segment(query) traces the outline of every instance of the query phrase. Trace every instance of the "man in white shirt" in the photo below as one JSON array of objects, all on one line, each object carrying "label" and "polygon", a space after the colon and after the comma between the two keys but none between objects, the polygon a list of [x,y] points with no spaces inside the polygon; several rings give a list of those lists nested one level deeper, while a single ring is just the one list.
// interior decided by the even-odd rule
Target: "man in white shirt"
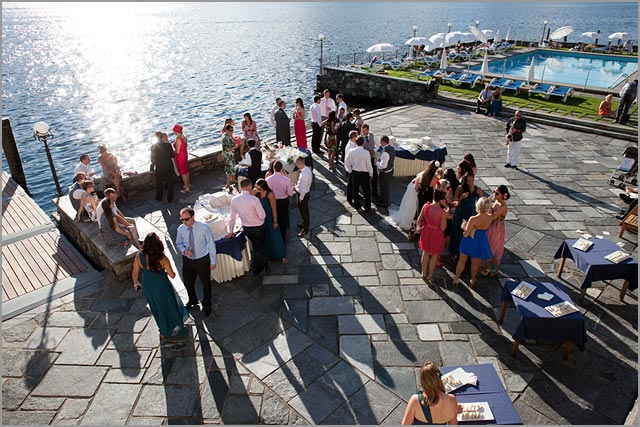
[{"label": "man in white shirt", "polygon": [[482,92],[481,91],[477,99],[476,114],[480,114],[480,108],[486,108],[486,112],[483,114],[487,115],[489,114],[491,102],[492,93],[490,89],[488,83]]},{"label": "man in white shirt", "polygon": [[275,101],[275,105],[274,106],[273,105],[270,113],[270,117],[269,119],[271,126],[275,128],[276,126],[275,118],[275,114],[278,110],[281,99],[279,96]]},{"label": "man in white shirt", "polygon": [[298,180],[294,190],[298,193],[298,207],[303,222],[297,226],[302,230],[298,233],[298,237],[304,237],[309,231],[310,220],[309,219],[309,200],[310,196],[309,193],[313,179],[313,173],[305,164],[305,158],[300,156],[296,160],[296,165],[300,172]]},{"label": "man in white shirt", "polygon": [[378,177],[376,159],[376,148],[375,139],[373,134],[369,132],[369,124],[364,123],[361,129],[361,134],[365,140],[364,147],[370,153],[373,169],[373,178],[371,182],[372,192],[372,197],[376,198],[380,197],[378,190]]},{"label": "man in white shirt", "polygon": [[344,115],[346,116],[347,112],[348,114],[347,104],[344,102],[342,94],[337,94],[336,97],[337,110],[340,111],[340,109],[344,109]]},{"label": "man in white shirt", "polygon": [[320,107],[321,97],[317,95],[314,98],[314,102],[310,108],[310,115],[312,126],[312,152],[316,154],[321,154],[320,149],[321,142],[322,136],[322,130],[321,126],[322,122],[321,109]]},{"label": "man in white shirt", "polygon": [[187,310],[199,304],[195,288],[196,277],[200,278],[203,286],[204,296],[202,303],[204,316],[208,316],[211,311],[211,271],[215,270],[217,263],[216,247],[214,237],[211,228],[206,224],[195,220],[195,211],[191,208],[183,208],[180,212],[181,224],[177,229],[176,247],[183,256],[183,264],[182,271],[184,284],[188,294]]},{"label": "man in white shirt", "polygon": [[251,242],[253,251],[252,270],[254,276],[258,275],[264,268],[266,264],[263,253],[263,247],[265,235],[264,224],[266,216],[265,212],[259,199],[250,192],[253,186],[251,180],[243,180],[241,183],[241,194],[237,195],[231,200],[228,230],[229,234],[225,238],[232,238],[237,218],[240,217],[244,233]]},{"label": "man in white shirt", "polygon": [[80,157],[80,162],[74,170],[74,176],[80,173],[84,173],[87,179],[93,179],[94,175],[94,170],[90,166],[90,158],[88,154],[82,154]]},{"label": "man in white shirt", "polygon": [[345,160],[345,169],[351,176],[353,184],[353,201],[350,201],[358,211],[360,207],[359,192],[361,187],[364,197],[364,213],[373,212],[371,205],[371,188],[370,181],[373,177],[373,171],[370,154],[364,147],[364,138],[360,135],[356,140],[357,148],[347,152]]},{"label": "man in white shirt", "polygon": [[321,117],[322,121],[328,118],[329,112],[333,111],[337,111],[336,105],[334,100],[330,96],[330,92],[328,88],[323,91],[323,97],[321,100],[320,105]]},{"label": "man in white shirt", "polygon": [[351,151],[357,148],[356,138],[358,138],[358,134],[357,130],[353,130],[349,132],[349,140],[345,146],[344,150],[345,156],[343,162],[345,168],[347,179],[347,199],[349,203],[353,205],[353,178],[350,171],[346,171],[346,155]]}]

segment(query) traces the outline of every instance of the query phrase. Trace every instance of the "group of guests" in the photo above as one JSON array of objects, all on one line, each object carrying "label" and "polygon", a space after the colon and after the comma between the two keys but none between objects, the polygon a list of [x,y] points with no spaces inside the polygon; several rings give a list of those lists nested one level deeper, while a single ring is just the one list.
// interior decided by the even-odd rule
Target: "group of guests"
[{"label": "group of guests", "polygon": [[476,282],[478,273],[481,268],[484,275],[496,276],[503,255],[505,234],[504,221],[508,210],[506,202],[509,197],[508,187],[501,185],[496,187],[491,196],[486,197],[483,192],[475,183],[477,168],[473,155],[468,152],[455,169],[444,170],[436,160],[429,162],[425,170],[419,174],[408,185],[402,200],[399,210],[392,213],[392,217],[401,228],[409,229],[409,238],[419,237],[419,246],[422,252],[421,263],[422,278],[430,284],[434,283],[434,272],[441,263],[441,255],[448,246],[449,254],[457,258],[457,262],[454,283],[457,284],[469,258],[471,261],[471,278],[469,283],[472,287]]},{"label": "group of guests", "polygon": [[633,104],[637,103],[638,85],[638,80],[636,79],[626,83],[621,90],[619,94],[620,100],[618,107],[615,113],[613,111],[613,95],[609,93],[601,103],[600,103],[598,111],[600,117],[607,118],[615,118],[614,123],[626,124],[630,118],[629,111]]}]

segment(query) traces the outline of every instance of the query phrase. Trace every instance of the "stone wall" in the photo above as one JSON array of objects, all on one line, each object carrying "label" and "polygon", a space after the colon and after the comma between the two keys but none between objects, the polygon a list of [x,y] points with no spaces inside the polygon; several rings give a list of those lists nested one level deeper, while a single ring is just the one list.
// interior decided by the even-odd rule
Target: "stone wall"
[{"label": "stone wall", "polygon": [[[189,172],[191,177],[200,175],[211,170],[220,169],[224,168],[224,163],[221,150],[219,150],[199,156],[195,155],[190,155],[189,162]],[[148,171],[124,178],[121,182],[124,186],[127,197],[131,197],[143,192],[155,189],[155,173]],[[180,183],[182,178],[175,176],[175,182]]]},{"label": "stone wall", "polygon": [[334,94],[339,92],[347,94],[349,102],[356,102],[379,107],[426,102],[436,97],[438,92],[426,93],[427,82],[424,82],[353,70],[329,67],[325,67],[321,74],[317,76],[317,89],[320,93],[327,88]]}]

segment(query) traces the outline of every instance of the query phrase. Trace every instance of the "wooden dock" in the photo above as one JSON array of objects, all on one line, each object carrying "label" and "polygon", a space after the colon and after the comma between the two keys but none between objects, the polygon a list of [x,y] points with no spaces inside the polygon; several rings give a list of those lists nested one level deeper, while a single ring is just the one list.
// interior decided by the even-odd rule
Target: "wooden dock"
[{"label": "wooden dock", "polygon": [[76,289],[90,285],[100,281],[102,277],[60,232],[45,213],[7,173],[2,171],[2,319],[4,320],[58,297],[71,293]]}]

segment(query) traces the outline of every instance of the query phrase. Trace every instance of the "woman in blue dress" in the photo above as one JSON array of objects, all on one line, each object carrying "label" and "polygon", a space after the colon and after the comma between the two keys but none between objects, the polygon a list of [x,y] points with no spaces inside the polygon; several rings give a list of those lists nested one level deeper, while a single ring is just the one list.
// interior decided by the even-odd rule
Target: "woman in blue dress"
[{"label": "woman in blue dress", "polygon": [[265,232],[264,247],[263,252],[268,261],[282,261],[285,265],[287,262],[287,254],[285,244],[282,237],[277,220],[276,200],[273,192],[270,188],[265,180],[261,178],[256,181],[254,191],[254,195],[260,198],[261,203],[266,214],[265,223],[264,222]]},{"label": "woman in blue dress", "polygon": [[[132,279],[136,290],[142,289],[156,323],[159,328],[161,339],[167,338],[186,333],[184,322],[188,319],[189,315],[185,307],[170,282],[169,277],[173,279],[176,275],[169,260],[164,253],[164,246],[158,235],[151,231],[144,240],[141,251],[134,260]],[[142,284],[137,280],[142,272]]]},{"label": "woman in blue dress", "polygon": [[462,177],[460,186],[456,189],[454,197],[454,204],[457,202],[453,215],[452,231],[449,246],[449,253],[457,257],[460,252],[460,243],[462,239],[463,230],[461,228],[463,221],[467,221],[471,217],[476,214],[476,202],[483,194],[482,190],[475,186],[475,177],[473,173],[467,172]]},{"label": "woman in blue dress", "polygon": [[481,260],[492,260],[493,256],[487,235],[487,231],[492,223],[492,207],[490,198],[481,197],[476,203],[475,209],[479,212],[468,220],[460,246],[460,256],[456,268],[455,278],[453,282],[456,286],[465,267],[467,259],[471,257],[471,278],[469,284],[472,288],[476,282],[479,265]]}]

